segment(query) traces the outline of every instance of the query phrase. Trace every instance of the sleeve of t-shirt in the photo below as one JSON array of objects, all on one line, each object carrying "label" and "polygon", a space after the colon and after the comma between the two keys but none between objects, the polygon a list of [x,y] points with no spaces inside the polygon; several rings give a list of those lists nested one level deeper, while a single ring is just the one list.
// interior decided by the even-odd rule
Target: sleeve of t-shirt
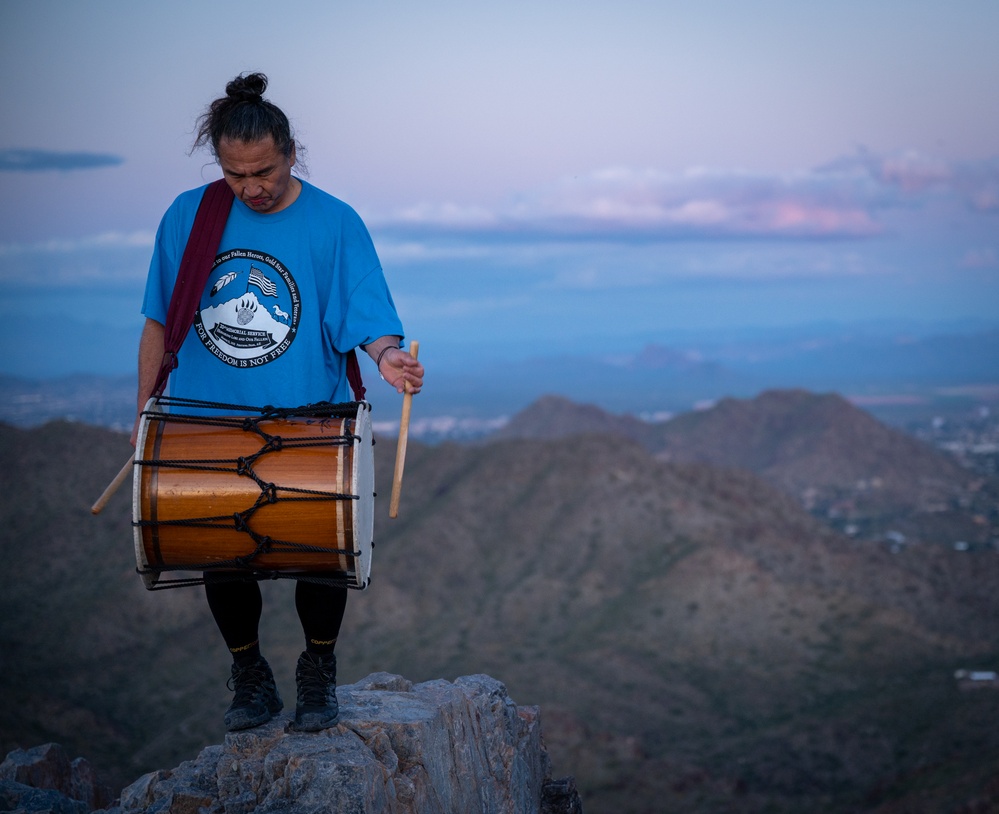
[{"label": "sleeve of t-shirt", "polygon": [[360,218],[349,208],[341,229],[341,243],[339,247],[335,285],[339,286],[340,309],[330,308],[326,315],[326,331],[335,349],[342,354],[360,345],[365,345],[381,336],[390,335],[403,336],[403,329],[369,233]]},{"label": "sleeve of t-shirt", "polygon": [[382,271],[380,266],[368,272],[350,294],[344,319],[334,340],[334,346],[340,353],[345,353],[358,346],[367,344],[382,336],[391,335],[404,336],[404,331]]}]

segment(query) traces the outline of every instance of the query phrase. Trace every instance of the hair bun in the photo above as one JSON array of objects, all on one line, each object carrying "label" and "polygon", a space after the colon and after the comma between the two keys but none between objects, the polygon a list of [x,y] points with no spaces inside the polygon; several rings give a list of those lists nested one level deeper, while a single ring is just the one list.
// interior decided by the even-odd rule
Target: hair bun
[{"label": "hair bun", "polygon": [[260,101],[267,86],[267,77],[261,73],[254,73],[241,75],[228,83],[226,87],[226,94],[231,100],[240,102],[245,101]]},{"label": "hair bun", "polygon": [[296,144],[287,116],[273,103],[262,97],[269,81],[263,73],[251,73],[237,76],[226,85],[225,94],[211,102],[197,121],[197,133],[194,144],[195,148],[208,145],[217,160],[220,144],[227,139],[250,144],[270,137],[281,154],[288,158],[295,157],[294,164],[301,165],[301,146]]}]

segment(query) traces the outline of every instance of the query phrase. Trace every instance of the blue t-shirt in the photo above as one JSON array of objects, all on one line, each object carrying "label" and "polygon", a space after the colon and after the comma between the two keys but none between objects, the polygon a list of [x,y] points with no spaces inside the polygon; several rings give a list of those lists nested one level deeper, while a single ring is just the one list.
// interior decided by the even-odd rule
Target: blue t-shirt
[{"label": "blue t-shirt", "polygon": [[[303,181],[299,196],[288,208],[272,214],[257,213],[235,199],[192,328],[178,354],[178,367],[170,376],[170,395],[191,399],[244,405],[290,407],[326,400],[344,402],[352,399],[346,380],[345,352],[383,336],[404,334],[369,233],[357,213],[342,201]],[[182,193],[166,212],[159,226],[142,311],[146,317],[164,323],[186,243],[205,187]]]}]

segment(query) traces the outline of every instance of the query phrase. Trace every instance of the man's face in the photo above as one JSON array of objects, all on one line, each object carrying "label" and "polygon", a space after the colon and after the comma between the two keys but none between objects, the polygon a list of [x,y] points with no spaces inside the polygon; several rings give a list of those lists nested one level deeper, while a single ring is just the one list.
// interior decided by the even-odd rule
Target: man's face
[{"label": "man's face", "polygon": [[295,199],[299,190],[298,183],[291,177],[291,169],[295,163],[294,147],[290,156],[286,156],[277,148],[272,137],[252,142],[224,139],[217,147],[218,161],[227,183],[236,197],[253,210],[262,213],[272,213],[280,211],[290,205]]}]

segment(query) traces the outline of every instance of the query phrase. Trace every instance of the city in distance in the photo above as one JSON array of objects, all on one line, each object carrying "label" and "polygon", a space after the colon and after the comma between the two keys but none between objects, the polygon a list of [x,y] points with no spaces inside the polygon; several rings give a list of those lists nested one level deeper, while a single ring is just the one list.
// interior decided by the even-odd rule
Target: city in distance
[{"label": "city in distance", "polygon": [[[486,338],[465,341],[444,335],[421,339],[421,357],[429,369],[428,385],[414,406],[412,433],[425,441],[474,438],[492,432],[543,395],[557,395],[609,411],[657,422],[728,396],[746,398],[775,387],[839,393],[891,424],[926,423],[936,417],[988,412],[999,397],[999,323],[862,323],[828,322],[778,328],[734,328],[724,331],[665,331],[654,337],[595,338],[586,345],[538,346],[512,339],[498,344]],[[73,335],[73,354],[51,330],[7,323],[19,350],[0,367],[0,420],[20,426],[33,426],[59,417],[125,430],[134,414],[137,328],[114,328],[81,322],[64,326],[60,336]],[[374,367],[361,358],[378,424],[389,431],[398,419],[396,394],[379,388]]]}]

